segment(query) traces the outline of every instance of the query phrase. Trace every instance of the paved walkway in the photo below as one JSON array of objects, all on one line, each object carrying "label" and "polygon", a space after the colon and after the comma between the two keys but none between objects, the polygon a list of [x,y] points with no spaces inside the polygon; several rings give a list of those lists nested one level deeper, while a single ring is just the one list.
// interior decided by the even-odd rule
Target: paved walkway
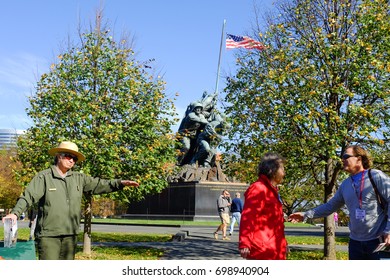
[{"label": "paved walkway", "polygon": [[[233,260],[238,259],[242,259],[238,251],[238,235],[228,236],[232,239],[228,241],[221,240],[222,236],[220,234],[218,240],[215,240],[213,233],[216,228],[206,227],[175,227],[153,226],[126,226],[116,226],[116,231],[138,233],[172,234],[174,237],[172,242],[150,242],[120,243],[121,246],[138,247],[146,247],[159,248],[164,250],[164,256],[159,259],[168,260],[224,260],[229,259]],[[118,243],[112,244],[102,243],[93,243],[94,245],[111,246],[109,245],[118,246]],[[94,224],[92,230],[104,231],[103,227],[95,225]]]},{"label": "paved walkway", "polygon": [[97,243],[93,243],[93,245],[111,246],[117,246],[142,247],[147,247],[163,249],[165,254],[159,259],[164,260],[235,260],[242,259],[238,253],[237,242],[223,242],[215,240],[201,240],[187,239],[183,241],[161,242],[148,242],[126,243],[102,243],[104,244]]},{"label": "paved walkway", "polygon": [[[160,259],[169,260],[237,260],[242,259],[238,250],[238,235],[234,234],[230,236],[231,240],[227,241],[221,240],[221,235],[219,235],[219,239],[215,240],[213,234],[216,228],[206,227],[182,227],[138,226],[116,226],[116,231],[139,233],[152,233],[171,234],[175,236],[174,241],[168,242],[150,242],[122,243],[121,246],[142,247],[150,247],[163,249],[165,251],[164,256]],[[323,228],[286,228],[286,235],[312,235],[323,236]],[[296,250],[322,250],[324,245],[290,245],[290,248]],[[336,236],[348,235],[348,228],[339,228],[336,233]],[[342,251],[347,251],[347,246],[337,246],[335,250]],[[105,243],[100,245],[110,246],[110,244]],[[104,230],[99,227],[98,231]],[[114,245],[119,245],[116,242]],[[97,245],[100,243],[93,243]]]}]

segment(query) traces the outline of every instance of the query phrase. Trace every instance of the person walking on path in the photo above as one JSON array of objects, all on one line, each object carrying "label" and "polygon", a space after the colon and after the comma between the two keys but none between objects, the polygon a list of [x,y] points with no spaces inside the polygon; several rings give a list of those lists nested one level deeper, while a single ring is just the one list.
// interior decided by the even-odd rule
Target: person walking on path
[{"label": "person walking on path", "polygon": [[222,240],[231,240],[226,235],[227,230],[227,226],[230,222],[230,210],[229,208],[231,204],[231,200],[230,193],[225,189],[219,197],[217,201],[217,207],[221,222],[217,229],[214,233],[214,238],[218,240],[218,232],[222,230]]},{"label": "person walking on path", "polygon": [[234,226],[237,220],[238,227],[240,226],[241,214],[241,213],[243,209],[243,203],[240,197],[240,193],[238,191],[235,195],[235,197],[232,201],[230,209],[232,216],[229,233],[230,237],[232,235],[234,230]]},{"label": "person walking on path", "polygon": [[38,204],[38,213],[35,231],[35,238],[39,259],[44,260],[73,260],[75,256],[77,241],[77,236],[80,227],[81,213],[81,202],[83,193],[88,192],[95,194],[99,194],[113,192],[121,190],[126,186],[135,187],[140,186],[137,182],[129,180],[123,180],[119,179],[107,180],[92,177],[80,172],[72,172],[71,170],[77,162],[85,160],[85,156],[79,152],[76,143],[66,141],[61,143],[56,147],[49,150],[48,153],[54,157],[54,165],[47,169],[36,174],[17,201],[16,205],[7,216],[3,217],[3,224],[7,218],[11,218],[15,224],[20,215],[30,207],[36,203]]},{"label": "person walking on path", "polygon": [[377,260],[390,257],[388,252],[373,252],[381,242],[390,247],[390,221],[388,218],[390,215],[390,209],[388,206],[390,202],[390,177],[380,170],[374,169],[370,169],[371,163],[371,159],[369,153],[361,147],[356,145],[353,145],[346,148],[345,152],[342,157],[343,169],[351,175],[344,180],[332,198],[327,202],[313,209],[303,212],[292,213],[288,219],[293,222],[298,222],[308,218],[318,218],[327,216],[338,210],[345,204],[348,209],[350,217],[349,225],[350,235],[348,250],[350,260]]},{"label": "person walking on path", "polygon": [[273,153],[268,153],[263,156],[258,167],[258,180],[250,185],[245,194],[245,201],[243,211],[242,210],[239,238],[239,250],[242,257],[247,259],[266,260],[285,260],[287,256],[287,243],[284,231],[284,216],[282,202],[279,195],[278,188],[282,181],[285,175],[284,166],[285,162],[284,158],[277,154]]},{"label": "person walking on path", "polygon": [[338,213],[336,212],[334,212],[334,216],[335,228],[338,228]]}]

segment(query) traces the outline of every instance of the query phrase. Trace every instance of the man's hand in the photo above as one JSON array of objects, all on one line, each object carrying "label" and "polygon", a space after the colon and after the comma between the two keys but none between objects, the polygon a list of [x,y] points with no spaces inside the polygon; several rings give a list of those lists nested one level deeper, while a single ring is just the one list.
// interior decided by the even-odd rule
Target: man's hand
[{"label": "man's hand", "polygon": [[125,186],[138,187],[139,185],[140,184],[134,181],[128,180],[123,180],[122,179],[121,184]]},{"label": "man's hand", "polygon": [[298,213],[294,213],[289,216],[288,221],[293,223],[302,222],[304,219],[304,214],[301,212],[296,212]]},{"label": "man's hand", "polygon": [[390,234],[384,234],[383,238],[383,242],[387,244],[385,245],[390,245]]},{"label": "man's hand", "polygon": [[17,221],[18,217],[14,214],[10,213],[12,214],[9,214],[5,216],[2,218],[2,222],[5,223],[5,219],[9,218],[12,219],[12,224],[14,225]]}]

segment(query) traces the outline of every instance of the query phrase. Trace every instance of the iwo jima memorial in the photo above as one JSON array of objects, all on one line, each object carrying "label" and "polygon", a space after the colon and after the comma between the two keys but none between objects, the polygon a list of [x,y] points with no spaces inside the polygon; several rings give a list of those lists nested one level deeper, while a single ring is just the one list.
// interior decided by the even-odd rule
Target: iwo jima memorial
[{"label": "iwo jima memorial", "polygon": [[230,126],[224,114],[216,110],[217,94],[208,94],[204,92],[202,98],[189,104],[178,130],[177,139],[180,143],[180,151],[177,160],[178,170],[176,174],[168,178],[168,187],[158,194],[148,196],[142,201],[132,203],[125,216],[133,218],[162,219],[199,220],[215,220],[219,219],[216,202],[223,189],[227,189],[233,197],[236,192],[244,193],[247,188],[247,184],[237,182],[224,174],[220,159],[220,155],[216,149],[224,133]]}]

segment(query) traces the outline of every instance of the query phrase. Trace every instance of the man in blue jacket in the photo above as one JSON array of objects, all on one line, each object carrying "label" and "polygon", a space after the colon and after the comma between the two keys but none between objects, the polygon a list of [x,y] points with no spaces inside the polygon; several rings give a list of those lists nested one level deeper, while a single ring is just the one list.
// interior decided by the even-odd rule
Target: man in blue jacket
[{"label": "man in blue jacket", "polygon": [[238,227],[240,226],[241,214],[241,213],[243,209],[243,203],[240,197],[240,193],[238,191],[235,195],[235,197],[232,201],[231,208],[230,210],[232,214],[232,218],[230,226],[229,234],[230,236],[232,235],[234,230],[234,226],[237,220]]}]

